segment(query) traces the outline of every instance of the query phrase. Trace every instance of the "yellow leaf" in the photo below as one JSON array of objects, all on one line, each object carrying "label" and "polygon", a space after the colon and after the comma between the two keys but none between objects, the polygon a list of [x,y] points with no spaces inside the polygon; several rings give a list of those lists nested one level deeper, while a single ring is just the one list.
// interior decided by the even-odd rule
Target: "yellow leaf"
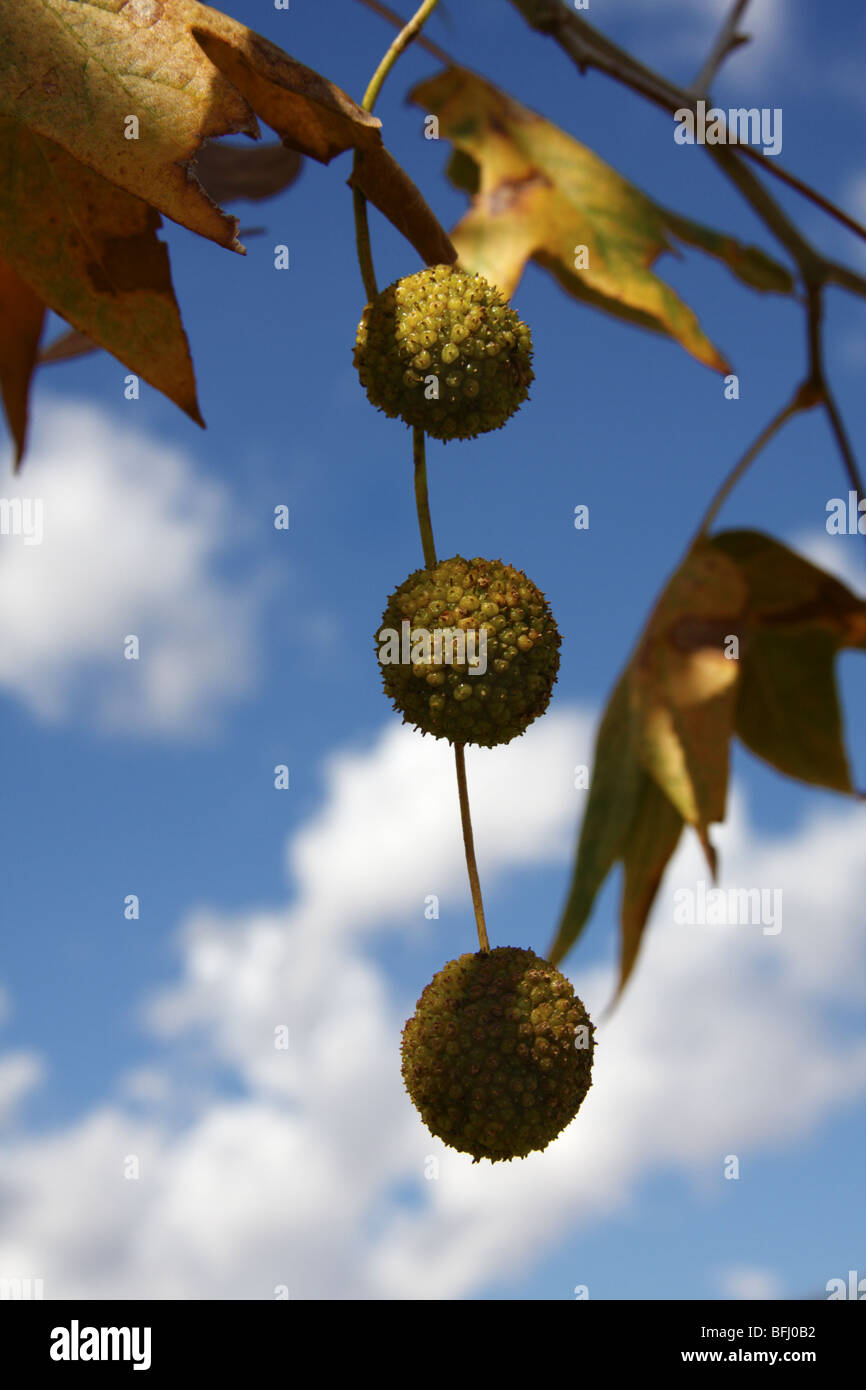
[{"label": "yellow leaf", "polygon": [[[203,139],[236,132],[259,134],[256,119],[242,95],[211,64],[191,34],[191,25],[216,13],[192,0],[70,0],[5,0],[0,9],[0,113],[66,150],[67,154],[193,231],[230,247],[236,246],[236,220],[215,207],[186,168]],[[129,118],[138,120],[137,138],[129,138],[135,129]],[[243,33],[245,26],[226,21]]]},{"label": "yellow leaf", "polygon": [[458,154],[451,167],[451,179],[474,194],[471,208],[451,234],[463,266],[486,276],[510,298],[529,259],[543,266],[576,298],[643,327],[671,336],[703,363],[721,372],[730,370],[725,359],[705,336],[693,312],[652,269],[661,252],[672,250],[671,233],[720,258],[740,279],[756,288],[791,292],[791,276],[763,253],[664,210],[572,136],[474,74],[460,68],[450,68],[414,88],[410,98],[439,119],[440,133],[452,141]]},{"label": "yellow leaf", "polygon": [[740,666],[738,649],[728,639],[739,639],[749,591],[737,564],[705,543],[695,548],[670,580],[652,616],[630,665],[630,692],[639,760],[685,821],[696,828],[714,868],[707,832],[710,823],[724,819],[728,771],[729,740],[733,729]]}]

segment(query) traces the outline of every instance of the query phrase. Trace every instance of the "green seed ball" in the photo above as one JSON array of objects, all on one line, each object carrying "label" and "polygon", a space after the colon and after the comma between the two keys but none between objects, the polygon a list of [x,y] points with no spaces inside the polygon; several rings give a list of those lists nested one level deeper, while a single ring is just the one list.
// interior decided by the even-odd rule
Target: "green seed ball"
[{"label": "green seed ball", "polygon": [[[439,264],[393,283],[366,306],[357,334],[353,360],[371,403],[392,418],[398,417],[439,439],[468,438],[502,427],[525,400],[533,377],[531,333],[494,287],[481,276]],[[471,371],[471,376],[455,377],[452,369],[459,360],[462,372]]]},{"label": "green seed ball", "polygon": [[[450,741],[490,747],[510,742],[546,710],[558,674],[560,635],[545,596],[521,572],[498,560],[454,558],[412,573],[389,598],[376,638],[385,692],[405,720],[423,731]],[[442,682],[430,680],[435,673],[443,677]]]},{"label": "green seed ball", "polygon": [[574,1118],[590,1087],[595,1033],[585,1007],[564,975],[529,949],[503,947],[463,956],[446,964],[425,988],[402,1035],[402,1073],[409,1096],[431,1133],[453,1149],[495,1162],[511,1160],[545,1148]]}]

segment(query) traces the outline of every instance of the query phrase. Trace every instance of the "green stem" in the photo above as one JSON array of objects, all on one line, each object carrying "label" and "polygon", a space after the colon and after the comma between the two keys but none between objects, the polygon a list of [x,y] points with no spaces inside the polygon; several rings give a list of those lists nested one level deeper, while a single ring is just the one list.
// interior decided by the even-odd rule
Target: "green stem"
[{"label": "green stem", "polygon": [[398,58],[418,35],[427,19],[437,5],[438,0],[425,0],[415,14],[393,41],[379,65],[366,91],[362,104],[364,109],[371,112],[380,92],[385,79]]},{"label": "green stem", "polygon": [[[357,255],[368,304],[377,297],[378,291],[373,262],[367,208],[367,199],[356,187],[352,189],[356,237]],[[356,152],[355,161],[356,168],[359,156]]]},{"label": "green stem", "polygon": [[462,827],[467,867],[478,936],[480,951],[486,953],[490,950],[485,921],[483,903],[475,853],[467,786],[464,744],[454,744]]},{"label": "green stem", "polygon": [[[475,853],[466,775],[464,745],[455,744],[455,757],[462,828],[466,861],[480,950],[486,953],[490,950],[485,921],[483,903]],[[418,521],[426,568],[432,568],[437,562],[429,503],[426,467],[425,433],[422,427],[413,426],[414,487]],[[365,110],[372,111],[385,79],[399,56],[417,36],[439,0],[425,0],[417,12],[396,37],[378,67],[367,89],[362,104]],[[353,188],[353,199],[359,264],[368,301],[372,301],[378,294],[372,256],[365,196]],[[356,151],[355,170],[362,156]]]},{"label": "green stem", "polygon": [[426,568],[432,568],[437,562],[428,495],[424,430],[419,426],[413,426],[413,437],[414,480],[416,507]]},{"label": "green stem", "polygon": [[[418,34],[439,0],[425,0],[417,12],[396,37],[378,66],[368,86],[361,104],[364,110],[371,112],[387,76],[396,61]],[[353,188],[353,201],[358,261],[368,302],[376,298],[378,292],[371,247],[366,198],[357,188]],[[353,173],[357,174],[363,155],[356,149],[353,164]]]}]

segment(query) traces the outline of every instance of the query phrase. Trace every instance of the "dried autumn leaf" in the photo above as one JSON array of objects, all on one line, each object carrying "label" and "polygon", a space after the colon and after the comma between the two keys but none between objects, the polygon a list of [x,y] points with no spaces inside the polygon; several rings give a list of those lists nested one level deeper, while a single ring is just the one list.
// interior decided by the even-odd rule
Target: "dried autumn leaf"
[{"label": "dried autumn leaf", "polygon": [[16,449],[16,468],[23,454],[27,429],[29,388],[31,376],[36,364],[45,310],[43,302],[11,268],[0,260],[0,385],[5,411]]},{"label": "dried autumn leaf", "polygon": [[383,147],[380,121],[315,72],[291,58],[272,43],[217,12],[207,10],[207,17],[193,27],[195,38],[209,58],[246,98],[252,108],[288,145],[324,163],[351,147],[361,156],[350,181],[405,235],[427,264],[455,261],[456,251],[414,183]]},{"label": "dried autumn leaf", "polygon": [[833,669],[836,653],[844,647],[866,650],[866,603],[831,576],[771,538],[756,532],[730,531],[695,545],[666,587],[607,706],[597,738],[589,797],[580,833],[570,891],[548,958],[559,965],[584,929],[601,886],[617,861],[623,865],[619,994],[630,976],[661,879],[686,823],[694,825],[715,868],[706,828],[724,817],[731,734],[786,774],[842,792],[852,791]]},{"label": "dried autumn leaf", "polygon": [[[46,305],[200,420],[188,347],[171,287],[166,250],[155,236],[160,214],[237,251],[237,220],[219,209],[196,177],[195,156],[204,141],[230,133],[260,134],[253,104],[290,147],[326,162],[342,151],[357,149],[361,190],[409,237],[426,261],[454,260],[455,250],[411,180],[384,150],[379,122],[336,87],[236,21],[192,0],[6,0],[0,7],[0,172],[6,197],[0,224],[0,255]],[[22,341],[16,375],[29,379],[27,342]]]},{"label": "dried autumn leaf", "polygon": [[669,799],[652,778],[644,774],[641,779],[634,817],[623,855],[623,879],[620,912],[620,971],[616,998],[622,993],[636,962],[645,927],[665,870],[676,849],[685,822]]},{"label": "dried autumn leaf", "polygon": [[[260,201],[275,195],[294,183],[302,167],[303,156],[281,144],[246,147],[214,143],[205,145],[198,153],[195,163],[196,174],[212,199],[218,203],[247,200]],[[37,362],[41,365],[72,360],[98,350],[99,344],[79,329],[70,328],[39,353]]]},{"label": "dried autumn leaf", "polygon": [[[68,155],[181,224],[224,245],[236,247],[236,221],[214,205],[187,169],[202,140],[230,133],[259,134],[256,119],[242,95],[208,61],[191,33],[191,25],[215,13],[190,0],[97,0],[84,4],[71,0],[36,0],[32,3],[4,3],[0,8],[0,114],[62,147]],[[138,120],[137,138],[128,138],[131,116]]]},{"label": "dried autumn leaf", "polygon": [[292,184],[299,175],[304,160],[300,153],[281,144],[271,144],[248,147],[213,142],[204,146],[197,154],[194,167],[196,175],[214,202],[220,203],[245,200],[260,201],[274,196]]},{"label": "dried autumn leaf", "polygon": [[844,584],[770,537],[757,532],[733,531],[715,535],[712,543],[720,553],[737,564],[749,588],[749,614],[736,714],[736,732],[749,749],[787,775],[847,794],[853,790],[843,734],[843,722],[834,671],[836,656],[844,647],[866,649],[866,601],[851,593]]},{"label": "dried autumn leaf", "polygon": [[[457,151],[449,170],[453,182],[473,193],[473,205],[451,234],[463,266],[486,275],[510,298],[529,259],[548,269],[571,295],[619,317],[674,338],[700,361],[722,372],[729,370],[727,362],[703,333],[693,312],[651,268],[661,253],[675,249],[670,236],[686,240],[717,257],[751,287],[789,293],[794,287],[789,273],[762,252],[673,214],[648,198],[580,142],[473,73],[454,66],[413,88],[410,99],[439,118],[439,133],[452,141]],[[586,264],[577,259],[580,247],[587,248]]]},{"label": "dried autumn leaf", "polygon": [[738,565],[705,543],[694,548],[666,586],[634,655],[629,670],[631,706],[635,723],[638,759],[685,820],[695,828],[714,871],[714,856],[708,837],[708,825],[724,819],[728,772],[728,748],[734,722],[740,665],[727,649],[728,638],[739,638],[749,591]]},{"label": "dried autumn leaf", "polygon": [[40,365],[60,362],[74,359],[98,350],[98,345],[84,333],[74,328],[70,328],[41,351],[38,357],[38,361]]},{"label": "dried autumn leaf", "polygon": [[628,667],[610,698],[598,733],[590,792],[579,841],[569,895],[548,957],[555,965],[561,962],[578,938],[588,920],[598,891],[617,861],[623,863],[623,880],[620,914],[620,975],[617,994],[621,993],[635,964],[646,921],[667,862],[675,849],[685,822],[654,780],[640,766],[630,692],[630,676]]},{"label": "dried autumn leaf", "polygon": [[0,118],[0,174],[10,195],[0,203],[0,246],[7,261],[38,297],[76,328],[111,351],[129,369],[169,397],[200,424],[192,364],[171,282],[168,251],[156,234],[162,220],[154,209],[79,163],[58,146],[10,121]]},{"label": "dried autumn leaf", "polygon": [[642,775],[635,753],[627,671],[620,679],[609,700],[600,724],[594,752],[592,780],[578,843],[576,861],[568,897],[555,941],[547,957],[555,964],[561,960],[577,939],[589,917],[597,894],[607,876],[622,853],[633,817]]},{"label": "dried autumn leaf", "polygon": [[693,548],[665,587],[608,706],[599,735],[590,795],[580,837],[572,886],[550,958],[558,963],[584,927],[599,887],[616,861],[622,860],[624,871],[621,910],[621,958],[619,991],[624,988],[636,958],[648,915],[667,863],[687,822],[695,828],[714,874],[715,858],[708,834],[710,824],[724,819],[730,742],[735,716],[739,662],[725,653],[729,637],[740,635],[748,590],[737,564],[704,542]]}]

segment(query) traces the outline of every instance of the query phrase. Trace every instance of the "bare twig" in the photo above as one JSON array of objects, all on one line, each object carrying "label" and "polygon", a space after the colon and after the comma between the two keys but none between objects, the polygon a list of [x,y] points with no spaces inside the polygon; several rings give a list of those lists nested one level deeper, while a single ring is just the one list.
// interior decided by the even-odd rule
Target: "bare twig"
[{"label": "bare twig", "polygon": [[[859,294],[866,292],[866,282],[858,274],[824,258],[804,237],[741,156],[749,152],[749,146],[705,145],[706,149],[797,264],[806,298],[809,376],[788,407],[775,417],[736,467],[713,502],[698,534],[703,534],[727,496],[764,444],[792,414],[820,403],[826,411],[844,466],[860,501],[865,494],[847,431],[826,378],[820,337],[824,289],[829,282],[841,284]],[[533,27],[552,36],[583,72],[590,66],[605,72],[616,80],[672,111],[694,106],[694,95],[680,90],[630,57],[557,0],[510,0]]]},{"label": "bare twig", "polygon": [[[685,108],[694,109],[696,99],[693,93],[677,86],[635,59],[626,51],[605,37],[578,14],[557,0],[509,0],[533,28],[552,37],[584,74],[590,67],[605,73],[671,113]],[[777,161],[766,157],[760,149],[740,144],[735,157],[738,164],[744,159],[758,163],[766,173],[780,179],[844,225],[862,239],[866,240],[866,228],[800,180],[782,170]],[[707,151],[718,159],[721,151],[733,152],[725,145],[706,145]]]},{"label": "bare twig", "polygon": [[737,27],[750,0],[736,0],[705,63],[690,90],[697,98],[708,92],[719,69],[727,56],[736,49],[749,41],[749,36],[737,32]]},{"label": "bare twig", "polygon": [[807,305],[810,375],[809,383],[818,402],[823,406],[832,430],[849,481],[857,496],[858,505],[866,493],[850,440],[826,374],[823,347],[823,286],[812,286],[808,292]]},{"label": "bare twig", "polygon": [[[579,24],[586,24],[578,16],[563,10],[557,0],[512,0],[532,26],[542,32],[551,33],[583,72],[591,66],[623,81],[625,72],[630,75],[629,85],[665,110],[674,111],[693,104],[696,97],[690,92],[671,84],[586,25],[598,45],[598,52],[589,47],[578,34],[562,29],[562,16]],[[740,154],[760,164],[768,173],[800,194],[861,239],[866,240],[866,227],[779,164],[778,159],[768,159],[761,150],[748,146],[740,146]],[[404,19],[380,0],[358,0],[361,4],[398,28],[402,28]],[[416,43],[447,66],[466,66],[421,34]],[[839,283],[844,283],[845,268],[839,267]],[[866,281],[856,292],[866,293]]]},{"label": "bare twig", "polygon": [[690,547],[694,547],[705,535],[729,495],[757,456],[787,421],[800,411],[811,408],[818,402],[812,384],[807,380],[797,391],[789,402],[777,412],[728,475],[713,498],[701,521]]}]

